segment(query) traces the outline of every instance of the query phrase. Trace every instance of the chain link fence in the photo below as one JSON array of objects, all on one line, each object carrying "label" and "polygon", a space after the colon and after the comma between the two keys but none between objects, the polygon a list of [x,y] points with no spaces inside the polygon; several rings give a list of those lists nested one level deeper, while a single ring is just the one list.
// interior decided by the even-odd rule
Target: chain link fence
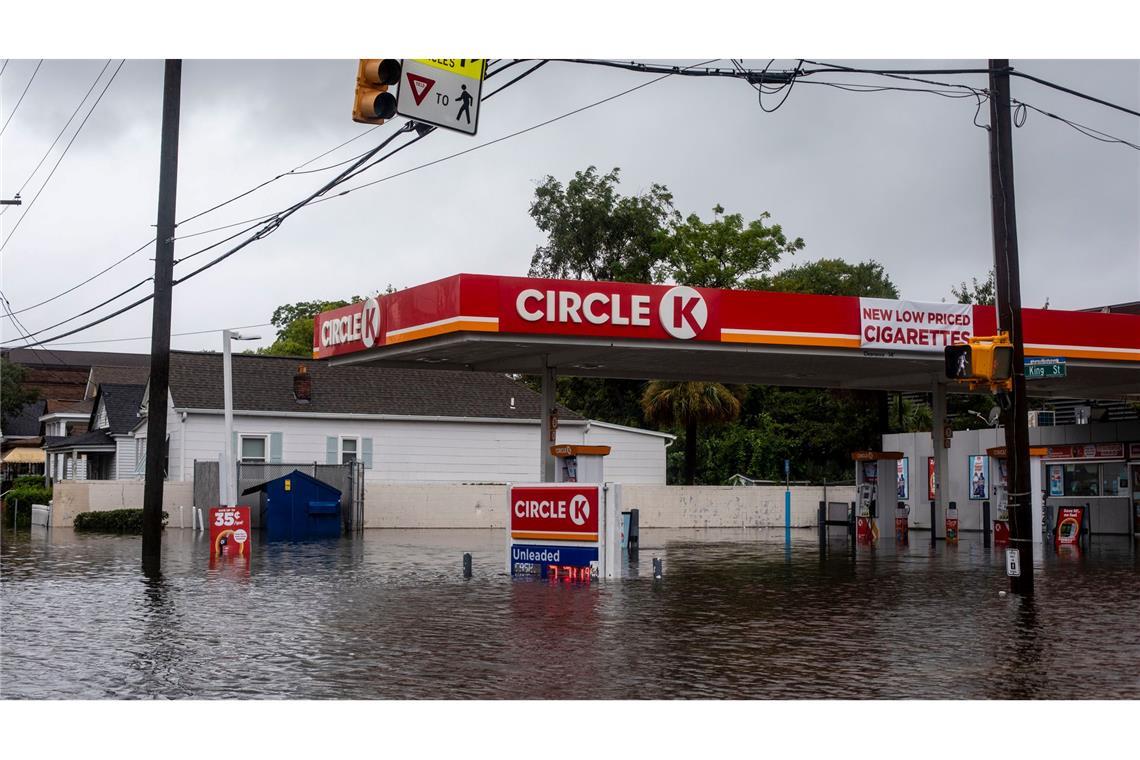
[{"label": "chain link fence", "polygon": [[[364,467],[362,462],[334,465],[310,463],[238,463],[238,505],[250,506],[253,527],[259,527],[259,494],[241,495],[246,489],[289,474],[296,470],[323,482],[341,491],[340,512],[344,529],[348,534],[363,529],[364,486]],[[194,506],[205,509],[219,504],[219,462],[196,460],[194,464]]]}]

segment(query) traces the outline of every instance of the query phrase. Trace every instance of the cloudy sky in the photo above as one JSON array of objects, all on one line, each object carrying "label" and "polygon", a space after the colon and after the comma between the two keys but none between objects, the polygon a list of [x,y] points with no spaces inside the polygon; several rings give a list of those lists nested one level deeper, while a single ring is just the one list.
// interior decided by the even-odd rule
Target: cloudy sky
[{"label": "cloudy sky", "polygon": [[[622,167],[622,191],[634,194],[659,181],[673,191],[679,211],[710,217],[714,204],[752,218],[766,211],[807,248],[780,266],[827,257],[881,262],[906,299],[949,300],[951,285],[986,274],[992,263],[987,133],[974,124],[976,101],[909,92],[854,93],[817,83],[922,86],[868,75],[820,74],[801,81],[776,113],[762,111],[755,91],[742,80],[671,77],[549,125],[300,211],[275,233],[174,290],[173,333],[266,323],[276,305],[302,300],[343,298],[466,272],[524,275],[541,234],[526,212],[536,185],[548,174],[565,181],[585,166]],[[128,59],[33,206],[28,206],[119,61],[112,61],[83,109],[23,192],[24,206],[2,215],[3,292],[18,311],[71,287],[149,240],[156,214],[163,65],[159,60]],[[1014,138],[1018,228],[1024,305],[1071,309],[1140,299],[1140,150],[1097,141],[1032,110]],[[356,60],[185,60],[184,67],[177,218],[184,219],[295,167],[369,128],[349,119]],[[382,178],[502,137],[646,82],[653,75],[553,62],[484,105],[477,137],[437,132],[371,170],[351,185]],[[9,198],[23,185],[107,60],[45,59],[0,141],[0,197]],[[1015,68],[1140,111],[1140,62],[1014,59]],[[153,274],[153,245],[123,264],[58,301],[17,315],[33,333],[73,315]],[[1013,98],[1140,145],[1140,119],[1015,77]],[[312,192],[336,172],[289,176],[179,228],[182,236],[278,210]],[[52,345],[64,348],[147,351],[145,340],[87,343],[149,335],[150,305]],[[11,59],[0,80],[0,125],[11,114],[38,61]],[[899,68],[978,68],[983,60],[827,60],[850,66]],[[314,169],[355,156],[399,128],[400,118],[309,165]],[[185,256],[242,228],[178,240],[175,256]],[[173,338],[175,348],[217,349],[221,339],[211,334]],[[929,77],[984,88],[984,74]],[[18,344],[19,335],[7,318],[0,320],[4,345]],[[527,68],[521,64],[486,84],[488,92]],[[176,267],[175,277],[202,262],[221,247]],[[89,316],[47,332],[52,335],[88,320]],[[768,59],[744,59],[745,66],[764,66]],[[256,330],[270,343],[272,327]]]}]

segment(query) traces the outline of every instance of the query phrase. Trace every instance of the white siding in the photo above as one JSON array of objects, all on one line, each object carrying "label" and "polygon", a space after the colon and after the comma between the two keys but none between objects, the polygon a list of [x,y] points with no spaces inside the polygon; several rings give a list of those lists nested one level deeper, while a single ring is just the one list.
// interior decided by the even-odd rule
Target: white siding
[{"label": "white siding", "polygon": [[95,420],[95,425],[94,429],[99,430],[105,430],[110,428],[109,420],[107,414],[104,400],[101,397],[99,404]]},{"label": "white siding", "polygon": [[606,480],[619,483],[666,484],[666,445],[670,443],[669,439],[623,429],[616,429],[592,424],[587,433],[583,427],[582,443],[589,445],[611,445],[611,453],[604,460]]},{"label": "white siding", "polygon": [[[372,439],[373,468],[366,470],[366,479],[373,482],[408,483],[496,483],[538,480],[539,432],[537,423],[320,419],[247,416],[236,413],[233,424],[238,435],[281,433],[283,463],[326,463],[326,437],[350,436]],[[607,478],[632,483],[665,483],[665,439],[633,432],[592,427],[588,440],[584,442],[584,425],[561,424],[558,439],[560,443],[607,443],[615,448],[607,463]],[[192,472],[193,460],[217,461],[224,448],[224,420],[221,414],[189,414],[185,426],[187,472]],[[180,431],[171,426],[172,477],[176,466],[175,449],[180,440]]]},{"label": "white siding", "polygon": [[135,473],[136,453],[136,440],[131,436],[118,436],[114,438],[116,444],[115,463],[115,472],[111,474],[114,479],[134,479],[140,476]]}]

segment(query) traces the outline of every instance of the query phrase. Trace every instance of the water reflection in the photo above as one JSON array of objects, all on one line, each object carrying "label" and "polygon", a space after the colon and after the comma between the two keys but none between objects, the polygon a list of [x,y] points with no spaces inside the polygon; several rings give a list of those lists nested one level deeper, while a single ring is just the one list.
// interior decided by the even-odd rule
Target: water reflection
[{"label": "water reflection", "polygon": [[[882,546],[851,555],[842,541],[821,555],[815,534],[798,530],[789,550],[780,531],[643,531],[641,551],[624,581],[587,583],[512,579],[504,574],[501,531],[371,531],[361,539],[307,543],[254,543],[251,563],[220,562],[211,567],[206,540],[190,531],[167,532],[161,574],[140,575],[138,538],[85,535],[55,528],[48,534],[4,533],[0,567],[3,613],[0,646],[0,696],[7,698],[1093,698],[1140,697],[1140,590],[1135,549],[1129,540],[1101,540],[1079,554],[1038,553],[1037,597],[1003,596],[1002,553],[968,537],[955,547],[912,538],[910,547]],[[474,578],[462,579],[462,552],[473,554]],[[654,557],[665,560],[664,578],[651,577]]]}]

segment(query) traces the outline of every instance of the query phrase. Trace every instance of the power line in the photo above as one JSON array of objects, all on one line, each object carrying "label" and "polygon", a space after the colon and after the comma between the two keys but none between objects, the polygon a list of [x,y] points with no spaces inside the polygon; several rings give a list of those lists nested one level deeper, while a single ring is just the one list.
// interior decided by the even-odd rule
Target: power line
[{"label": "power line", "polygon": [[[180,337],[220,332],[224,330],[239,330],[273,326],[273,323],[261,323],[257,324],[233,326],[202,330],[175,333],[171,333],[171,337]],[[75,341],[59,343],[54,343],[55,346],[74,345],[85,345],[101,343],[126,342],[130,341],[149,340],[151,335],[124,338],[112,338],[81,341]]]},{"label": "power line", "polygon": [[26,333],[26,338],[29,339],[36,336],[86,315],[120,298],[154,279],[153,277],[147,277],[115,295],[79,313],[67,318],[47,327],[42,328],[34,332],[30,332]]},{"label": "power line", "polygon": [[53,177],[55,172],[64,159],[90,117],[94,112],[125,63],[125,59],[123,59],[111,76],[65,148],[46,179],[22,213],[5,239],[0,245],[0,252],[5,248],[42,193]]},{"label": "power line", "polygon": [[[21,104],[25,96],[36,76],[44,60],[40,58],[28,82],[4,124],[0,129],[0,136],[2,136]],[[4,64],[6,69],[7,63]]]},{"label": "power line", "polygon": [[2,78],[5,71],[11,59],[9,58],[4,61],[3,66],[0,66],[0,78]]},{"label": "power line", "polygon": [[[209,262],[174,281],[172,285],[177,285],[220,263],[249,245],[267,236],[280,227],[284,220],[308,204],[318,202],[319,197],[348,178],[359,174],[358,169],[399,135],[410,131],[416,127],[415,122],[409,121],[399,130],[366,154],[362,158],[324,186],[306,198],[285,210],[274,215],[258,232]],[[153,299],[154,294],[150,293],[106,315],[81,326],[52,337],[39,340],[29,346],[42,345],[80,332],[110,320]],[[405,147],[431,133],[434,128],[420,134],[415,140],[403,145],[370,164],[366,168],[376,165]],[[630,92],[653,83],[654,80],[629,90]],[[625,93],[620,93],[605,100],[610,100]],[[523,77],[519,77],[507,84],[512,84]],[[501,91],[505,86],[495,92]]]},{"label": "power line", "polygon": [[[110,65],[111,59],[108,59],[84,96],[77,104],[70,117],[27,178],[15,193],[18,197],[34,177],[59,141],[95,88],[102,76]],[[15,207],[9,206],[0,211],[0,215]]]},{"label": "power line", "polygon": [[1038,77],[1011,69],[1009,73],[1013,76],[1017,76],[1074,96],[1093,102],[1136,116],[1140,116],[1140,112],[1095,97],[1060,85]]},{"label": "power line", "polygon": [[[540,128],[624,96],[674,75],[673,71],[646,82],[552,118],[517,131],[472,147],[410,168],[345,190],[323,199],[315,200],[314,204],[341,197],[357,190],[387,181],[467,154]],[[709,62],[717,60],[712,58]],[[695,64],[700,66],[705,64]]]},{"label": "power line", "polygon": [[22,313],[40,307],[74,291],[114,268],[128,259],[147,249],[156,240],[153,238],[141,246],[85,280],[68,289],[57,294],[45,300],[24,308],[12,312],[13,315]]}]

